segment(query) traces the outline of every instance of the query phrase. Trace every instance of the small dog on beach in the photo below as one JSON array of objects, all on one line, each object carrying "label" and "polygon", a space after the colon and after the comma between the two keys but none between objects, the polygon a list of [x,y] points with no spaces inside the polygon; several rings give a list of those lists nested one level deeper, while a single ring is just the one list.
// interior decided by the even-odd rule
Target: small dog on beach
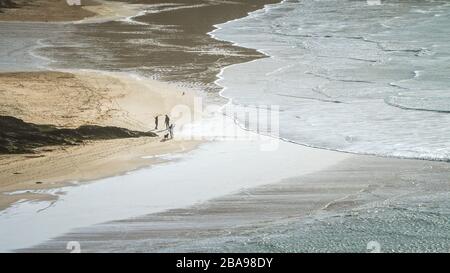
[{"label": "small dog on beach", "polygon": [[160,141],[163,142],[170,140],[169,139],[169,133],[168,133],[164,135],[162,140]]}]

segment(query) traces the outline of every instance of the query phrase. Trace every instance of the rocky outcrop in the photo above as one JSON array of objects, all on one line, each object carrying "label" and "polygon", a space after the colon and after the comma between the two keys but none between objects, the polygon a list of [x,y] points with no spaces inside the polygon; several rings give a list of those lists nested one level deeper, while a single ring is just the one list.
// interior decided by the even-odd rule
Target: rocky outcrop
[{"label": "rocky outcrop", "polygon": [[16,4],[11,0],[0,0],[0,10],[1,12],[1,8],[12,8],[16,6]]},{"label": "rocky outcrop", "polygon": [[10,116],[0,116],[0,154],[8,154],[33,153],[36,148],[54,145],[74,145],[81,144],[85,141],[90,140],[100,140],[124,138],[151,137],[156,137],[156,133],[150,132],[134,131],[119,127],[107,126],[85,125],[74,129],[58,128],[52,125],[40,125],[31,123],[27,123],[20,119]]}]

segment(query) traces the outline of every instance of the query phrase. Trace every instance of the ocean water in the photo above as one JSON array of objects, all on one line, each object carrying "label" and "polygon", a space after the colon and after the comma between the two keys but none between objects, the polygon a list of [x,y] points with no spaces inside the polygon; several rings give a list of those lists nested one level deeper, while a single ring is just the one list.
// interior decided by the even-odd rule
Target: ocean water
[{"label": "ocean water", "polygon": [[368,5],[367,1],[323,0],[287,0],[282,3],[268,6],[263,10],[252,13],[247,17],[222,24],[210,34],[217,39],[232,42],[242,46],[259,50],[270,57],[227,67],[218,83],[225,88],[223,95],[231,99],[234,104],[255,105],[280,105],[280,130],[278,136],[294,142],[316,147],[362,154],[449,161],[450,157],[450,1],[381,1],[381,5]]}]

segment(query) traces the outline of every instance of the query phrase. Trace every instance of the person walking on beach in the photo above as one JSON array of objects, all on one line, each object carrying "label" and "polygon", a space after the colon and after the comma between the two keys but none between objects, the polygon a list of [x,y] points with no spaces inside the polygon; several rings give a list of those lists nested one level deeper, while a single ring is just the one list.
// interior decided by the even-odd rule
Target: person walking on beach
[{"label": "person walking on beach", "polygon": [[173,139],[173,134],[174,124],[171,124],[169,127],[170,140],[171,139]]},{"label": "person walking on beach", "polygon": [[165,121],[166,129],[168,129],[170,124],[170,119],[168,115],[166,113],[165,117]]},{"label": "person walking on beach", "polygon": [[155,116],[154,118],[155,122],[154,120],[155,124],[155,130],[159,129],[158,128],[158,116]]}]

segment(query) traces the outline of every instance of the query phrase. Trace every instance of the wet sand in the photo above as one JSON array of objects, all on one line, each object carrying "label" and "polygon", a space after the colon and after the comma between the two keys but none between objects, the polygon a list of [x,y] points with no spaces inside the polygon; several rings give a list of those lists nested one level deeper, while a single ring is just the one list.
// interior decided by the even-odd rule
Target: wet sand
[{"label": "wet sand", "polygon": [[83,0],[81,6],[69,6],[65,0],[36,0],[32,1],[26,0],[15,0],[9,5],[0,9],[0,21],[41,22],[65,22],[88,23],[113,20],[133,15],[137,13],[141,5],[128,5],[127,3],[121,2],[102,0]]},{"label": "wet sand", "polygon": [[[214,25],[245,16],[249,12],[262,8],[266,4],[280,2],[276,0],[257,0],[245,1],[241,0],[223,1],[201,0],[183,0],[177,1],[157,0],[151,2],[152,6],[145,8],[146,12],[136,17],[116,21],[97,24],[79,24],[71,25],[69,29],[59,32],[53,31],[57,37],[46,39],[47,47],[40,48],[37,53],[54,61],[50,65],[55,68],[80,68],[121,71],[131,71],[164,81],[175,82],[210,93],[209,100],[215,103],[227,102],[216,94],[222,89],[214,83],[218,74],[223,67],[234,64],[253,60],[265,56],[255,50],[238,47],[229,42],[219,41],[206,34],[215,29]],[[149,4],[144,1],[132,1],[133,4]]]},{"label": "wet sand", "polygon": [[[245,190],[208,201],[204,203],[186,208],[167,211],[78,229],[28,249],[19,250],[27,252],[64,252],[68,241],[79,241],[83,252],[218,252],[237,251],[230,246],[240,246],[242,251],[258,251],[258,244],[270,246],[272,241],[264,241],[264,228],[278,225],[287,226],[291,223],[302,223],[319,218],[323,215],[335,215],[341,212],[348,212],[357,207],[372,203],[375,209],[379,204],[392,203],[403,195],[425,188],[433,192],[448,191],[450,184],[445,180],[450,168],[446,163],[412,160],[390,159],[367,156],[351,156],[345,160],[324,170],[283,180],[279,183],[265,185]],[[247,241],[254,232],[262,241]],[[278,252],[289,251],[289,249],[277,248],[274,243],[272,251]],[[374,239],[367,234],[366,242]],[[362,244],[360,248],[364,252],[366,245]],[[297,251],[303,248],[299,244]],[[304,233],[302,236],[313,236]]]},{"label": "wet sand", "polygon": [[[148,76],[153,76],[164,81],[186,84],[191,87],[199,87],[204,91],[216,91],[210,98],[214,101],[225,102],[215,94],[220,89],[214,82],[221,68],[232,63],[247,61],[264,56],[256,51],[233,46],[229,43],[213,39],[205,33],[214,29],[213,25],[244,16],[249,12],[263,7],[264,4],[278,2],[274,0],[230,1],[184,0],[175,4],[168,1],[152,1],[153,5],[170,8],[160,14],[151,12],[145,16],[133,19],[148,21],[143,25],[127,25],[120,22],[109,22],[123,17],[137,14],[135,7],[149,3],[133,1],[133,9],[124,9],[122,3],[98,1],[109,6],[89,4],[83,8],[94,12],[98,15],[78,22],[84,24],[47,24],[7,23],[1,34],[15,39],[21,46],[5,44],[6,48],[2,61],[8,66],[24,61],[29,69],[36,69],[34,62],[36,53],[51,60],[51,66],[61,68],[78,68],[108,70],[128,70],[129,66],[126,62],[147,66],[149,70],[138,69]],[[8,107],[2,109],[2,114],[15,116],[28,122],[47,123],[70,128],[84,124],[101,124],[111,126],[121,126],[131,129],[141,130],[148,129],[148,117],[131,121],[122,115],[106,110],[110,107],[114,107],[102,91],[101,84],[110,84],[104,81],[94,82],[97,86],[94,92],[80,91],[79,82],[70,80],[67,76],[49,73],[2,74],[2,84],[6,83],[1,102]],[[125,140],[114,140],[101,143],[90,143],[83,146],[45,149],[41,151],[39,156],[2,156],[2,180],[5,185],[1,192],[39,189],[63,185],[69,181],[88,180],[121,173],[147,165],[149,160],[132,160],[130,156],[137,158],[141,154],[149,155],[150,150],[157,150],[153,142],[145,147],[136,147],[134,155],[125,155],[125,145],[132,145]],[[41,0],[42,5],[34,9],[25,8],[5,12],[0,19],[15,21],[65,21],[70,18],[49,18],[38,12],[40,7],[44,9],[53,2]],[[129,27],[152,30],[148,33],[152,38],[161,39],[161,44],[149,47],[137,43],[135,49],[121,45],[113,41],[123,39],[121,30],[127,36]],[[50,89],[41,82],[55,86],[73,87],[73,93],[61,97],[61,101],[54,101],[55,97],[46,93]],[[32,35],[34,40],[43,37],[46,44],[51,45],[53,41],[58,42],[60,46],[36,49],[33,41],[27,41],[27,45],[22,45],[17,33],[24,35],[23,40]],[[22,198],[36,199],[35,194],[26,193],[18,195],[2,197],[1,209]],[[91,42],[90,35],[94,35],[100,44],[92,43],[95,57],[91,59],[89,46],[77,51],[78,42],[84,39]],[[176,144],[176,149],[168,148],[158,148],[162,153],[178,150],[188,150],[197,143]],[[87,105],[72,105],[72,100],[79,97],[77,92],[85,92]],[[22,96],[31,96],[32,100],[22,100],[8,93],[12,86]],[[107,163],[113,164],[110,153],[105,150],[114,151],[115,168],[106,168]],[[43,109],[36,111],[28,102],[34,100],[35,105],[40,105]],[[79,13],[69,20],[78,20],[89,14]],[[148,28],[146,24],[167,26],[156,30]],[[122,7],[121,17],[111,16],[118,11],[117,7]],[[64,47],[66,39],[70,40],[72,35],[77,39],[67,43],[68,48]],[[26,88],[40,89],[37,93],[26,91]],[[77,159],[69,158],[68,154],[78,154]],[[73,112],[80,113],[74,120]],[[132,100],[137,101],[139,96],[133,96]],[[102,38],[113,40],[102,42]],[[41,33],[35,37],[33,33]],[[53,168],[47,168],[54,163]]]},{"label": "wet sand", "polygon": [[[2,105],[0,115],[13,116],[35,124],[50,124],[63,128],[73,128],[84,125],[114,126],[142,131],[152,131],[154,127],[154,116],[169,114],[175,105],[185,105],[192,109],[195,94],[189,90],[151,80],[134,78],[125,74],[86,71],[82,72],[34,72],[4,73],[0,74]],[[199,142],[178,140],[161,142],[163,132],[159,132],[160,137],[147,137],[136,139],[120,139],[104,141],[92,141],[74,146],[49,146],[38,149],[35,154],[11,155],[0,155],[0,208],[3,209],[14,202],[24,198],[48,198],[48,196],[31,195],[26,193],[12,196],[4,193],[14,191],[52,188],[65,185],[72,181],[87,181],[120,174],[128,171],[151,165],[159,160],[141,158],[147,156],[190,150]],[[163,125],[162,117],[160,118],[160,129]],[[184,124],[177,124],[180,128]]]}]

